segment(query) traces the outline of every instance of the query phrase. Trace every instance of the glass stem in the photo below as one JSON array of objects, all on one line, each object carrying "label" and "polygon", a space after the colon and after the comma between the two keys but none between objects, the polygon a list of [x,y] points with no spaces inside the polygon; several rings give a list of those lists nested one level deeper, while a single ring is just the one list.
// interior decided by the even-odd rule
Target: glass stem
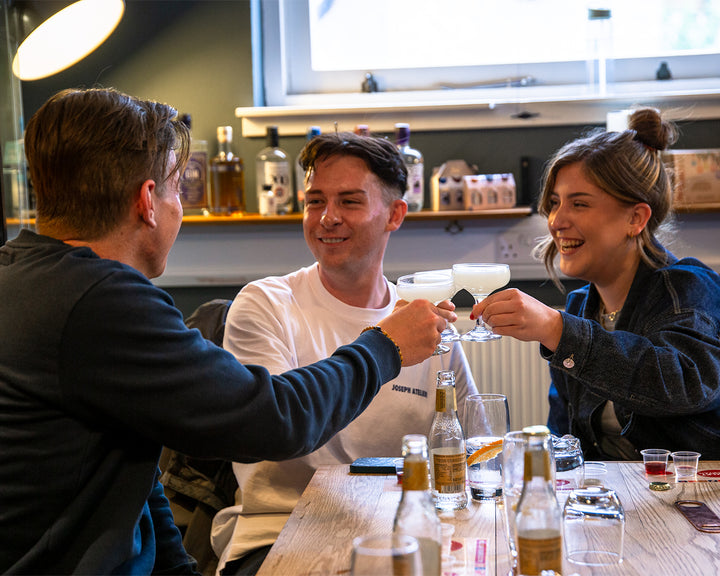
[{"label": "glass stem", "polygon": [[[476,328],[480,330],[488,330],[480,315],[476,320]],[[478,304],[487,297],[487,294],[481,294],[477,295],[474,295],[475,303]]]}]

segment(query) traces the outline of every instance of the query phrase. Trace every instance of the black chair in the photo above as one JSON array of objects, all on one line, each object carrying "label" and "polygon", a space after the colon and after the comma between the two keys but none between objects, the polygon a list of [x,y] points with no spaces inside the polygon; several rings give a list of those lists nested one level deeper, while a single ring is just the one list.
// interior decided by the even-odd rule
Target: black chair
[{"label": "black chair", "polygon": [[[195,558],[198,563],[198,570],[208,576],[214,575],[218,560],[210,544],[210,534],[213,518],[217,511],[235,504],[235,495],[238,485],[232,470],[231,462],[222,460],[212,460],[193,458],[164,447],[160,460],[161,478],[174,515],[176,524],[183,534],[183,542],[187,552]],[[188,327],[199,329],[205,338],[222,347],[226,316],[231,300],[216,299],[199,306],[185,322]]]}]

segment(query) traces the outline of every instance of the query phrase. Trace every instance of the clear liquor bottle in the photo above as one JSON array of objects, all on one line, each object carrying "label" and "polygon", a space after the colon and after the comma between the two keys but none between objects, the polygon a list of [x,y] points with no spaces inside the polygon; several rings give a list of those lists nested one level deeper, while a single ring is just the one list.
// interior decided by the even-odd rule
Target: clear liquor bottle
[{"label": "clear liquor bottle", "polygon": [[558,573],[562,573],[562,521],[561,512],[556,498],[552,468],[554,464],[551,454],[552,442],[549,430],[544,426],[532,426],[522,430],[529,440],[524,457],[524,480],[522,492],[517,507],[515,528],[518,557],[518,573],[527,576],[540,575],[543,570],[553,570]]},{"label": "clear liquor bottle", "polygon": [[267,126],[266,145],[256,156],[256,180],[258,204],[265,185],[270,185],[272,188],[278,214],[286,214],[292,212],[293,198],[291,183],[289,155],[279,146],[278,126]]},{"label": "clear liquor bottle", "polygon": [[[298,154],[295,164],[295,205],[298,212],[304,212],[305,179],[305,171],[300,163],[301,154]],[[321,129],[317,126],[312,126],[308,128],[306,135],[306,143],[316,136],[321,134]]]},{"label": "clear liquor bottle", "polygon": [[466,476],[467,472],[465,438],[457,413],[457,406],[455,384],[455,373],[451,370],[437,372],[436,399],[435,413],[428,437],[430,453],[430,465],[433,495],[436,508],[440,510],[454,510],[466,508],[468,500],[466,489]]},{"label": "clear liquor bottle", "polygon": [[233,130],[231,126],[221,126],[217,128],[218,148],[218,154],[210,160],[210,169],[212,185],[210,191],[209,212],[214,215],[228,215],[245,212],[244,168],[242,159],[233,153],[232,148]]},{"label": "clear liquor bottle", "polygon": [[[190,153],[186,166],[180,180],[180,196],[184,214],[193,215],[204,214],[208,208],[208,141],[197,139],[191,136]],[[190,114],[183,114],[181,120],[192,132],[192,119]]]},{"label": "clear liquor bottle", "polygon": [[407,187],[404,197],[408,205],[408,210],[412,212],[422,210],[424,203],[424,159],[422,153],[409,146],[410,134],[410,128],[408,123],[395,123],[395,138],[396,144],[402,156],[408,171]]},{"label": "clear liquor bottle", "polygon": [[393,529],[394,534],[404,534],[415,537],[419,544],[424,576],[438,576],[441,571],[441,525],[429,488],[429,473],[427,440],[424,435],[410,434],[403,437],[402,446],[403,466],[402,495],[395,517]]}]

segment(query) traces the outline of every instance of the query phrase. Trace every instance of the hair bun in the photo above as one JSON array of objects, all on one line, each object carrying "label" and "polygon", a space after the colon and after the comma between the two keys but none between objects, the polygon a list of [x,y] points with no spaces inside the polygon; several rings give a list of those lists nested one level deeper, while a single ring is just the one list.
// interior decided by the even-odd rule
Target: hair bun
[{"label": "hair bun", "polygon": [[654,108],[642,108],[635,111],[630,115],[628,125],[629,129],[635,132],[635,139],[648,147],[659,151],[664,150],[677,141],[677,131],[673,123],[662,120],[660,111]]}]

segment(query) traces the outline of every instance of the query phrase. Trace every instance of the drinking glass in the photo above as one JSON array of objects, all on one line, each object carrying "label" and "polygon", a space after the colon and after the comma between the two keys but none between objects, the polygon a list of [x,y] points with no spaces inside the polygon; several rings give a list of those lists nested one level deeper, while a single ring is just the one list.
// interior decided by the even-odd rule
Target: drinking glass
[{"label": "drinking glass", "polygon": [[464,430],[466,438],[466,450],[468,461],[468,479],[472,498],[476,500],[494,499],[502,496],[503,437],[510,429],[507,396],[500,394],[475,394],[466,397],[464,408]]},{"label": "drinking glass", "polygon": [[353,540],[353,546],[351,562],[351,576],[405,575],[412,576],[420,576],[422,572],[418,541],[413,537],[406,535],[370,535],[358,537]]},{"label": "drinking glass", "polygon": [[[462,289],[468,290],[478,304],[493,291],[506,285],[510,280],[510,267],[506,264],[459,263],[453,265],[452,269],[456,292]],[[497,339],[502,336],[493,333],[478,317],[474,328],[460,337],[462,341],[480,342]]]},{"label": "drinking glass", "polygon": [[564,538],[567,559],[573,563],[589,566],[602,566],[622,563],[625,517],[624,510],[614,490],[601,486],[589,486],[571,491],[564,508],[563,519]]},{"label": "drinking glass", "polygon": [[[454,294],[454,284],[452,274],[441,271],[433,271],[417,272],[412,274],[401,276],[397,281],[397,293],[399,297],[405,300],[410,301],[417,299],[426,299],[436,304],[444,300],[450,299]],[[435,355],[449,352],[450,347],[444,344],[441,337],[441,342],[437,347],[434,353]]]},{"label": "drinking glass", "polygon": [[568,434],[561,437],[553,435],[552,437],[556,475],[555,485],[557,498],[561,508],[563,507],[570,491],[580,487],[584,485],[584,459],[579,439]]}]

